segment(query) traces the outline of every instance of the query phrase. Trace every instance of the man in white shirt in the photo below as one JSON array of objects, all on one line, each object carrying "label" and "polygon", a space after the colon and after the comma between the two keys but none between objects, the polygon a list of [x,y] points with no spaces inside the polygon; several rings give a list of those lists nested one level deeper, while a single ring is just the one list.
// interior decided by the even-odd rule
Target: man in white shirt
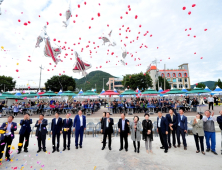
[{"label": "man in white shirt", "polygon": [[211,94],[209,98],[208,96],[208,100],[207,98],[208,102],[209,108],[210,111],[210,106],[212,106],[212,111],[213,109],[214,98],[213,98]]}]

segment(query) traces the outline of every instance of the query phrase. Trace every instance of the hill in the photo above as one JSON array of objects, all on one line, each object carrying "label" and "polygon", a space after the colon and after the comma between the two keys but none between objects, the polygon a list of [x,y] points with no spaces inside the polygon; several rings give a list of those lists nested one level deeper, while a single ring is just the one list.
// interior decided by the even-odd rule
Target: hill
[{"label": "hill", "polygon": [[108,86],[106,86],[106,84],[108,81],[110,77],[115,77],[108,73],[101,71],[92,71],[94,72],[90,72],[86,77],[86,78],[84,77],[80,79],[75,79],[76,83],[76,88],[81,89],[84,91],[88,90],[95,89],[95,87],[96,85],[97,93],[100,93],[102,91],[103,87],[103,77],[104,79],[104,89],[107,90],[108,90]]},{"label": "hill", "polygon": [[[215,86],[215,81],[206,81],[204,82],[200,82],[198,83],[202,83],[206,85],[206,87],[207,85],[209,89],[214,90]],[[194,84],[195,85],[191,85],[192,90],[196,85]]]}]

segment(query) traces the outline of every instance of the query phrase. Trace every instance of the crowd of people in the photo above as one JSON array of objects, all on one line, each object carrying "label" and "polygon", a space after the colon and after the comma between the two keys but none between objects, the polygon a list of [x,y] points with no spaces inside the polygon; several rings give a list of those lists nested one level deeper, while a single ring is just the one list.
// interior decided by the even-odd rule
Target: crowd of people
[{"label": "crowd of people", "polygon": [[[134,152],[140,153],[140,142],[142,138],[145,142],[146,153],[152,153],[153,131],[153,127],[156,126],[160,139],[161,145],[160,149],[164,149],[164,152],[167,153],[169,148],[174,147],[174,148],[181,147],[180,136],[182,136],[184,150],[187,150],[186,134],[187,132],[187,118],[184,114],[184,109],[181,107],[178,114],[176,110],[177,106],[176,103],[174,107],[169,108],[169,112],[165,118],[159,110],[157,120],[154,124],[149,118],[149,113],[145,113],[144,118],[141,124],[138,116],[134,116],[133,121],[129,121],[125,116],[125,113],[121,113],[121,117],[117,123],[120,136],[120,147],[119,151],[123,150],[128,151],[128,136],[131,132],[131,138],[133,142]],[[47,130],[48,120],[44,118],[44,114],[40,113],[39,118],[35,123],[37,140],[38,142],[38,148],[37,153],[42,151],[46,152],[46,137],[47,133],[51,133],[52,137],[52,153],[59,152],[60,142],[60,135],[63,134],[63,151],[67,149],[70,150],[71,130],[75,131],[75,149],[82,148],[83,142],[83,134],[86,129],[86,116],[84,116],[82,110],[79,110],[73,121],[70,117],[71,113],[67,113],[65,119],[60,118],[58,112],[55,113],[55,118],[52,119],[50,131]],[[198,113],[192,123],[193,129],[193,134],[197,149],[196,153],[200,152],[205,155],[204,148],[204,136],[206,141],[206,152],[210,151],[216,155],[217,155],[216,148],[215,122],[217,121],[222,131],[222,111],[220,111],[220,115],[216,118],[211,110],[205,110],[205,117]],[[14,138],[14,133],[17,129],[17,123],[13,122],[14,116],[10,114],[7,121],[2,124],[0,128],[1,134],[0,157],[0,164],[2,161],[2,157],[6,146],[5,158],[10,162],[10,151],[12,142]],[[22,149],[24,146],[24,152],[28,152],[29,140],[31,129],[32,120],[30,117],[29,113],[25,113],[24,117],[20,122],[21,127],[19,134],[18,154],[22,153]],[[103,135],[102,150],[104,150],[106,146],[106,140],[108,135],[108,146],[110,151],[113,148],[111,147],[114,121],[109,112],[104,112],[101,121],[101,132]],[[171,142],[171,133],[172,135],[172,145]],[[141,126],[143,130],[141,135]],[[201,146],[199,148],[199,141]],[[23,144],[25,138],[25,144]],[[123,146],[123,140],[125,144]],[[176,143],[176,138],[177,140],[177,146]]]}]

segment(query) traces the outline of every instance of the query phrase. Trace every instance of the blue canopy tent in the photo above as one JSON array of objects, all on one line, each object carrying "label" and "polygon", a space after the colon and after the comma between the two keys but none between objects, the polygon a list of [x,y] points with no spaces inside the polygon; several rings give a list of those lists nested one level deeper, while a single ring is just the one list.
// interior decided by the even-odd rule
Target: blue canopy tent
[{"label": "blue canopy tent", "polygon": [[81,89],[78,94],[79,95],[81,95],[83,93],[82,89]]},{"label": "blue canopy tent", "polygon": [[214,91],[211,91],[211,94],[222,94],[222,90],[218,85]]},{"label": "blue canopy tent", "polygon": [[57,94],[58,95],[62,94],[63,93],[61,89],[60,90]]},{"label": "blue canopy tent", "polygon": [[117,90],[115,88],[114,91],[115,92],[117,93]]},{"label": "blue canopy tent", "polygon": [[184,88],[180,91],[187,92],[189,92],[183,87]]},{"label": "blue canopy tent", "polygon": [[16,96],[20,96],[23,95],[19,92],[18,92],[14,95]]},{"label": "blue canopy tent", "polygon": [[162,88],[160,87],[158,92],[160,93],[163,92]]},{"label": "blue canopy tent", "polygon": [[205,89],[206,90],[210,92],[212,91],[206,86]]},{"label": "blue canopy tent", "polygon": [[100,94],[103,94],[105,92],[104,88]]}]

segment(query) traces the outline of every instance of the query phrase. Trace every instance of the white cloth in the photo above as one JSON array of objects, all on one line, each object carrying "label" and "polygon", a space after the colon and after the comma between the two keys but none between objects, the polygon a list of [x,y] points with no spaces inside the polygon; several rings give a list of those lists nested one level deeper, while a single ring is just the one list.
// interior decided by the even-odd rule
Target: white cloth
[{"label": "white cloth", "polygon": [[83,126],[83,119],[82,114],[80,117],[79,115],[80,121],[80,126]]},{"label": "white cloth", "polygon": [[209,119],[205,116],[203,116],[203,121],[206,122],[208,120],[214,120],[212,121],[216,122],[216,117],[214,116],[210,116]]},{"label": "white cloth", "polygon": [[212,97],[208,97],[207,101],[208,99],[208,102],[214,102],[214,98]]},{"label": "white cloth", "polygon": [[109,121],[108,123],[109,118],[107,118],[106,127],[109,127]]},{"label": "white cloth", "polygon": [[158,127],[161,127],[161,118],[159,118],[158,125]]},{"label": "white cloth", "polygon": [[57,126],[58,119],[56,119],[56,124]]}]

